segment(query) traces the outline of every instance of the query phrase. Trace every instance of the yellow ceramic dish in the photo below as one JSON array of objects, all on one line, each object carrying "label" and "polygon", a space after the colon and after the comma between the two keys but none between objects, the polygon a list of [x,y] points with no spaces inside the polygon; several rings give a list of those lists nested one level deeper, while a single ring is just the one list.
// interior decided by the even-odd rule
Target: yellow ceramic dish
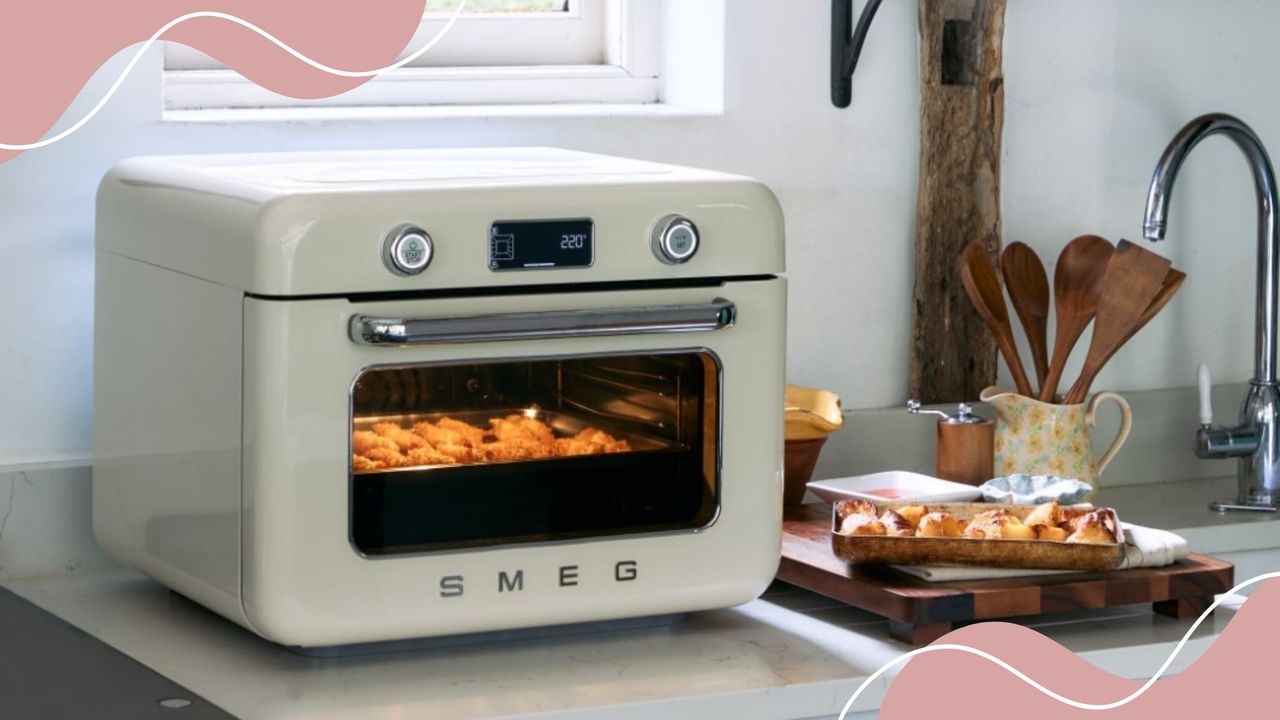
[{"label": "yellow ceramic dish", "polygon": [[824,438],[831,433],[840,430],[843,425],[843,415],[839,397],[828,391],[787,384],[785,388],[785,440],[808,440]]}]

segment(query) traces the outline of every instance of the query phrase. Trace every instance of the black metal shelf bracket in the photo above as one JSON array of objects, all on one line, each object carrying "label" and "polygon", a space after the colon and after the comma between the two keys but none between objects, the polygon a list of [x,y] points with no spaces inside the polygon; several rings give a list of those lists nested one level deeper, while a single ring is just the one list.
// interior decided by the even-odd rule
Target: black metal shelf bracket
[{"label": "black metal shelf bracket", "polygon": [[855,29],[853,22],[853,0],[832,0],[831,90],[833,104],[840,109],[850,106],[852,94],[852,79],[868,30],[882,0],[868,0],[859,18]]}]

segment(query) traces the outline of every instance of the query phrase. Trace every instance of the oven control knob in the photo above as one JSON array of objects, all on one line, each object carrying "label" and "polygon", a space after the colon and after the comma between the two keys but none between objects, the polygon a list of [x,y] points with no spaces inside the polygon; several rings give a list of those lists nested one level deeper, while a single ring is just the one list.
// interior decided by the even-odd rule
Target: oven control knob
[{"label": "oven control knob", "polygon": [[420,273],[430,264],[433,256],[433,242],[427,232],[416,226],[407,224],[396,227],[383,241],[383,259],[388,269],[399,275],[410,276]]},{"label": "oven control knob", "polygon": [[687,261],[693,257],[699,246],[699,236],[696,226],[688,219],[678,215],[668,215],[660,220],[652,233],[651,242],[653,251],[660,261],[669,264],[679,264]]}]

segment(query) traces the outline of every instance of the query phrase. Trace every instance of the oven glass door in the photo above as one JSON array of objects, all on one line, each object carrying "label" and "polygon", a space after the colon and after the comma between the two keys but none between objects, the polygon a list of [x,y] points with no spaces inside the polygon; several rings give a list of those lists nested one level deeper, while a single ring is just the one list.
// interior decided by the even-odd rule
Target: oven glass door
[{"label": "oven glass door", "polygon": [[700,529],[712,524],[718,511],[721,367],[716,356],[704,349],[639,354],[556,357],[465,363],[382,366],[367,368],[356,378],[351,391],[351,535],[355,547],[371,556]]}]

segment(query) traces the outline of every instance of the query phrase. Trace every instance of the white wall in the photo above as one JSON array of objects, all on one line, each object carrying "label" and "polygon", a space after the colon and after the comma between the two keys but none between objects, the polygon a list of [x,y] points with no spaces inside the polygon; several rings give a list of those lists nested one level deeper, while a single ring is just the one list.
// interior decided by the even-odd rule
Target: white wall
[{"label": "white wall", "polygon": [[[713,118],[499,118],[365,122],[180,125],[159,123],[158,63],[144,63],[101,116],[68,141],[0,164],[0,465],[87,457],[90,442],[93,196],[97,180],[110,165],[129,154],[536,143],[700,165],[754,175],[774,187],[787,214],[791,336],[789,347],[790,380],[836,390],[851,408],[895,405],[904,401],[917,157],[916,2],[896,0],[883,5],[860,64],[851,109],[835,110],[828,101],[829,3],[728,0],[725,115]],[[1024,240],[1048,254],[1082,231],[1136,238],[1148,174],[1164,143],[1183,121],[1204,110],[1237,111],[1280,148],[1272,33],[1280,23],[1280,4],[1254,0],[1010,0],[1006,36],[1005,237]],[[1158,248],[1191,274],[1180,298],[1100,377],[1099,386],[1128,389],[1190,384],[1197,358],[1210,360],[1222,380],[1242,379],[1250,372],[1254,216],[1247,174],[1230,144],[1218,141],[1196,152],[1173,202],[1170,241]],[[67,117],[76,119],[117,74],[123,55],[100,72]]]},{"label": "white wall", "polygon": [[[1280,3],[1257,0],[1051,0],[1011,0],[1006,26],[1006,112],[1003,199],[1006,241],[1021,239],[1048,255],[1076,234],[1088,232],[1140,242],[1146,192],[1156,160],[1173,134],[1188,120],[1207,111],[1228,111],[1249,122],[1275,153],[1280,152],[1280,97],[1277,93],[1278,67],[1271,55],[1280,18]],[[1095,388],[1136,389],[1194,385],[1196,364],[1204,360],[1213,369],[1216,382],[1240,381],[1252,376],[1256,213],[1252,182],[1244,159],[1230,141],[1216,137],[1199,147],[1184,166],[1172,199],[1167,242],[1149,246],[1188,272],[1189,278],[1172,304],[1106,367]],[[1234,417],[1236,407],[1219,407],[1220,417]]]}]

